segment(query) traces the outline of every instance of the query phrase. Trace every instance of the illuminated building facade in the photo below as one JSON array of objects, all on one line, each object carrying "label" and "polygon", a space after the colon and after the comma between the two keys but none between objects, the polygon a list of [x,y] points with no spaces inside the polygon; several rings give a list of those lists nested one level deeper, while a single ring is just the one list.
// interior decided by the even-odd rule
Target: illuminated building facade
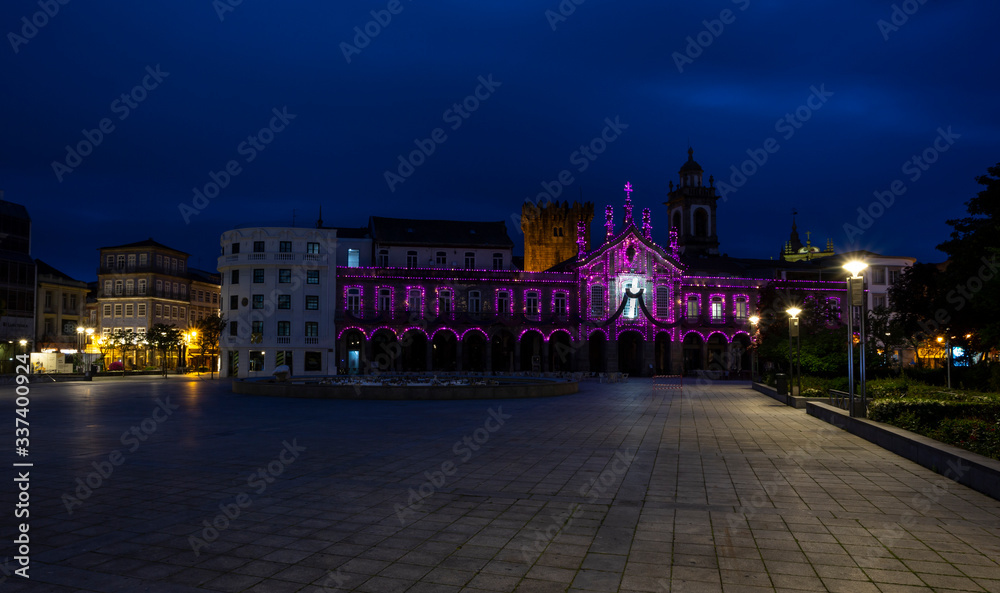
[{"label": "illuminated building facade", "polygon": [[36,260],[38,284],[37,288],[38,300],[37,304],[35,350],[40,352],[63,351],[76,351],[80,345],[76,327],[87,325],[84,313],[88,290],[87,283],[73,279],[40,260]]},{"label": "illuminated building facade", "polygon": [[[36,276],[35,261],[30,257],[31,237],[31,219],[26,208],[22,205],[3,200],[3,191],[0,191],[0,370],[4,373],[14,373],[14,355],[32,351],[34,333]],[[19,344],[23,339],[25,346]]]}]

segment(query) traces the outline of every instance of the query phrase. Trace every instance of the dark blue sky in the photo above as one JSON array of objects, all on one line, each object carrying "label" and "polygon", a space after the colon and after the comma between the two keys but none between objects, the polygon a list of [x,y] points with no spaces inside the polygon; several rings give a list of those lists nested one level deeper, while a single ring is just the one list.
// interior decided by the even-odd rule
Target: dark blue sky
[{"label": "dark blue sky", "polygon": [[[728,0],[695,3],[583,1],[426,2],[419,0],[344,2],[246,0],[218,16],[227,0],[160,3],[66,3],[48,18],[37,1],[8,0],[2,4],[3,133],[0,137],[0,185],[9,200],[27,205],[34,220],[33,255],[82,280],[95,279],[96,247],[152,238],[192,253],[192,265],[214,269],[220,232],[244,223],[289,224],[312,225],[320,204],[327,225],[362,226],[369,215],[507,221],[565,169],[574,177],[559,197],[595,201],[598,233],[605,204],[621,205],[625,180],[632,181],[637,208],[652,207],[654,238],[666,242],[665,198],[691,143],[697,161],[721,183],[764,145],[778,150],[718,207],[720,250],[734,256],[775,256],[789,231],[791,209],[799,209],[799,231],[811,230],[815,241],[940,262],[935,246],[947,237],[946,219],[964,215],[963,203],[979,190],[974,179],[1000,160],[996,33],[1000,5],[991,1],[910,0],[898,4],[893,26],[893,3],[858,0],[795,2]],[[438,128],[445,137],[404,182],[389,186],[384,175]],[[187,223],[179,208],[231,161],[238,174]],[[849,238],[845,228],[897,179],[902,192],[863,233]],[[614,118],[626,126],[584,170],[577,150],[600,135]],[[260,149],[240,144],[266,127],[283,107],[294,117]],[[106,118],[107,134],[79,163],[67,156],[66,145],[76,146]],[[466,118],[447,112],[491,78],[498,86],[481,89]],[[377,36],[345,50],[366,27]],[[923,167],[909,160],[925,153],[937,162]],[[145,81],[147,86],[125,102],[120,97]],[[44,24],[34,32],[21,18]]]}]

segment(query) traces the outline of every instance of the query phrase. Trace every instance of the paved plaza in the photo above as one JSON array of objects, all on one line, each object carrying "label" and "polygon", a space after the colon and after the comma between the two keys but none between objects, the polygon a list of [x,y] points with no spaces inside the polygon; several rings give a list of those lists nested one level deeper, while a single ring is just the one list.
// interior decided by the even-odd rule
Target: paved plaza
[{"label": "paved plaza", "polygon": [[[362,402],[263,398],[231,394],[226,381],[174,378],[100,379],[91,383],[31,384],[30,581],[8,575],[0,591],[21,592],[369,592],[778,591],[889,592],[1000,591],[1000,503],[736,383],[659,390],[647,379],[612,385],[586,382],[575,396],[530,400],[431,402]],[[3,471],[2,557],[13,557],[15,483],[8,463]],[[14,392],[1,385],[8,435],[13,438]],[[5,573],[18,567],[8,558]]]}]

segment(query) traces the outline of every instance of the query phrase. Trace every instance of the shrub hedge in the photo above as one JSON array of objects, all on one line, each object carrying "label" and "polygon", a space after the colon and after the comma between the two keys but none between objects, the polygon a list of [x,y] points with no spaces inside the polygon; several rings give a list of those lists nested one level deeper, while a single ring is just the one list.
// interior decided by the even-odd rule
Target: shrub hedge
[{"label": "shrub hedge", "polygon": [[893,398],[871,400],[868,407],[868,418],[874,421],[886,423],[989,457],[1000,459],[1000,401],[994,400],[962,401],[930,400],[914,400]]}]

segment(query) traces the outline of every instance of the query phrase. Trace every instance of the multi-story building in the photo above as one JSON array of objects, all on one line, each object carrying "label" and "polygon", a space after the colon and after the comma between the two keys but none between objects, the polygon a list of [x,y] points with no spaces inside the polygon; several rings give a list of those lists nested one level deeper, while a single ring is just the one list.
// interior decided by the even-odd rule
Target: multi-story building
[{"label": "multi-story building", "polygon": [[173,325],[185,332],[195,328],[200,319],[219,312],[220,288],[217,274],[188,268],[188,254],[161,244],[151,238],[140,242],[100,248],[100,264],[98,270],[96,306],[100,334],[104,339],[117,329],[130,330],[143,337],[154,324]]},{"label": "multi-story building", "polygon": [[[218,269],[222,277],[221,295],[222,315],[229,323],[220,341],[223,376],[254,376],[280,365],[288,365],[294,374],[331,374],[335,373],[333,309],[336,280],[334,272],[337,253],[337,230],[324,228],[255,227],[230,230],[222,235],[222,253],[219,258]],[[370,248],[365,255],[370,258]]]},{"label": "multi-story building", "polygon": [[88,291],[87,284],[70,277],[40,260],[35,260],[37,268],[37,289],[38,299],[36,311],[35,350],[41,352],[76,350],[82,345],[76,328],[89,326],[84,312]]},{"label": "multi-story building", "polygon": [[5,373],[14,373],[12,356],[31,351],[34,332],[36,272],[34,260],[30,257],[31,237],[31,219],[25,206],[3,200],[3,192],[0,190],[0,304],[0,369]]}]

